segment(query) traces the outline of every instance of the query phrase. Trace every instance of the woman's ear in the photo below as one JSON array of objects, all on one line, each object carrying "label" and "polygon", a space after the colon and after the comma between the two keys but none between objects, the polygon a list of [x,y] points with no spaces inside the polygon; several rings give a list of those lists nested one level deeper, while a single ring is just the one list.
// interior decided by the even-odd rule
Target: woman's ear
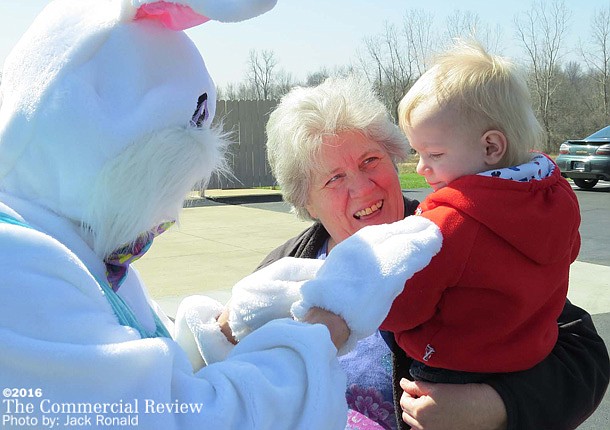
[{"label": "woman's ear", "polygon": [[315,220],[319,219],[318,218],[317,213],[313,205],[307,204],[306,203],[305,208],[309,214],[309,216]]},{"label": "woman's ear", "polygon": [[485,153],[484,156],[485,163],[491,166],[497,165],[503,158],[507,149],[507,140],[505,134],[497,130],[490,130],[485,132],[481,138],[481,142],[484,148]]}]

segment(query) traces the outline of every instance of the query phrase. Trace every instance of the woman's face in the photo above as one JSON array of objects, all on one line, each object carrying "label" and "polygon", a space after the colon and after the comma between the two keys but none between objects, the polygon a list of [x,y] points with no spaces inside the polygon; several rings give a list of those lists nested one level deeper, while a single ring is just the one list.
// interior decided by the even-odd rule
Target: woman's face
[{"label": "woman's face", "polygon": [[322,223],[337,244],[365,226],[394,222],[404,218],[404,206],[400,184],[396,170],[388,153],[376,142],[357,132],[345,132],[324,139],[317,164],[318,168],[314,170],[306,208],[311,216]]}]

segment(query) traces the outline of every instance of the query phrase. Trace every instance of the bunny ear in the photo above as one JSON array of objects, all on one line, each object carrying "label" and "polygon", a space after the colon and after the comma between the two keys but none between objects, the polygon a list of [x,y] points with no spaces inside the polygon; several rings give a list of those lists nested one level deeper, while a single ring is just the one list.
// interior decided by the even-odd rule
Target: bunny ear
[{"label": "bunny ear", "polygon": [[[161,4],[163,9],[171,9],[174,5],[176,10],[181,10],[183,6],[188,9],[190,14],[206,17],[212,20],[223,22],[237,22],[249,19],[262,14],[272,9],[278,0],[167,0],[163,1],[157,0],[122,0],[129,1],[134,8],[142,8],[142,6],[150,4]],[[203,22],[196,20],[191,21],[187,17],[186,24],[189,27]],[[169,21],[174,21],[171,17]]]},{"label": "bunny ear", "polygon": [[209,18],[194,11],[189,6],[159,1],[158,2],[142,4],[137,10],[134,20],[155,20],[163,24],[166,28],[177,31],[196,26],[209,21]]}]

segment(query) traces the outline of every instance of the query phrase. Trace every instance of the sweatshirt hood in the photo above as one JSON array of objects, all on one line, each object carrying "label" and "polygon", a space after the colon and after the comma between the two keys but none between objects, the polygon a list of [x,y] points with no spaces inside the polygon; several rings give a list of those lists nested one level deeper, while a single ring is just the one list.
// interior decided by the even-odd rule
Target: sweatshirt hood
[{"label": "sweatshirt hood", "polygon": [[[580,212],[577,198],[570,185],[561,175],[558,167],[549,158],[551,169],[549,176],[539,180],[522,181],[496,178],[492,176],[472,175],[461,177],[440,190],[430,194],[427,198],[429,208],[439,205],[449,204],[481,224],[503,239],[526,257],[539,264],[549,264],[557,261],[564,257],[556,251],[560,249],[572,249],[572,244],[576,244],[576,253],[580,244],[580,238],[578,230],[580,223]],[[563,214],[562,219],[574,220],[570,225],[553,218],[553,214]]]}]

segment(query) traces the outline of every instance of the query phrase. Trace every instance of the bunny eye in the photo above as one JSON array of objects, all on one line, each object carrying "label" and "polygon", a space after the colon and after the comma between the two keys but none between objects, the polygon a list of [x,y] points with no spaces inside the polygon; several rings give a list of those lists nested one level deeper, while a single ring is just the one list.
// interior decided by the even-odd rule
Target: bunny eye
[{"label": "bunny eye", "polygon": [[207,102],[208,98],[207,93],[203,93],[203,94],[199,96],[196,109],[191,120],[191,125],[198,127],[201,127],[203,123],[207,120],[209,116],[209,112],[207,106]]}]

